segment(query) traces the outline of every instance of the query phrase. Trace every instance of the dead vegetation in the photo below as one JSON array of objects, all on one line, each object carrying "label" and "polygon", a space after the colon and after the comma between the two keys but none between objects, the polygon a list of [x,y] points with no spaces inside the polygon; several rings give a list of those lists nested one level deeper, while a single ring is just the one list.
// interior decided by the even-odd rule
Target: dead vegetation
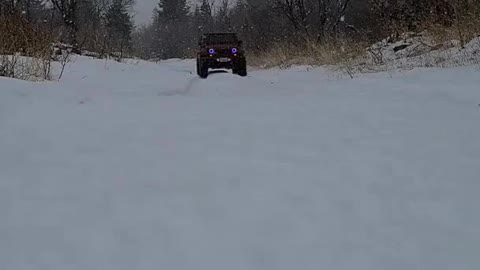
[{"label": "dead vegetation", "polygon": [[52,37],[48,32],[25,21],[21,16],[14,15],[0,17],[0,76],[15,78],[26,80],[46,80],[50,79],[52,48]]},{"label": "dead vegetation", "polygon": [[323,66],[337,65],[339,63],[358,56],[362,54],[363,50],[367,46],[366,43],[358,43],[350,41],[337,41],[321,44],[317,44],[313,42],[307,44],[303,46],[285,45],[278,44],[274,46],[269,50],[262,52],[258,52],[254,53],[249,56],[249,64],[254,67],[265,68],[279,67],[283,69],[296,65]]},{"label": "dead vegetation", "polygon": [[[337,28],[332,28],[319,40],[311,39],[310,35],[300,34],[306,42],[299,42],[291,39],[299,32],[295,32],[284,41],[271,46],[266,50],[255,50],[250,56],[250,64],[257,67],[266,68],[274,67],[287,68],[293,65],[309,65],[313,66],[328,65],[339,67],[351,76],[359,73],[389,70],[397,68],[406,69],[417,67],[444,67],[475,64],[480,65],[478,37],[480,33],[480,0],[444,0],[406,1],[390,2],[386,0],[370,0],[362,4],[352,2],[343,12],[349,17],[340,20]],[[306,3],[303,1],[286,1],[293,6],[297,3]],[[288,16],[290,18],[303,19],[299,16]]]},{"label": "dead vegetation", "polygon": [[451,67],[469,65],[476,65],[480,67],[480,18],[472,19],[467,22],[459,21],[448,27],[432,23],[421,32],[408,32],[393,35],[373,44],[350,40],[336,40],[323,44],[308,43],[308,45],[300,47],[294,46],[276,45],[270,50],[262,52],[251,54],[249,60],[250,65],[259,68],[269,68],[278,67],[283,69],[296,65],[321,66],[331,66],[343,71],[352,78],[357,74],[392,70],[397,69],[411,69],[417,67]]}]

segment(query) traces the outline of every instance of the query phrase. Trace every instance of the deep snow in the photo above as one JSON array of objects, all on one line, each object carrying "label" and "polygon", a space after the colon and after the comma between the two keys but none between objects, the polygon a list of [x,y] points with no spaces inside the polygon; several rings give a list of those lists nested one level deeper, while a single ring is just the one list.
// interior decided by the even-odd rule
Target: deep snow
[{"label": "deep snow", "polygon": [[416,70],[393,74],[369,74],[353,80],[340,78],[336,73],[323,69],[257,70],[245,78],[218,72],[205,81],[193,75],[193,62],[173,60],[158,64],[142,62],[127,64],[79,58],[69,66],[61,82],[32,83],[0,78],[0,270],[142,270],[159,269],[232,270],[241,269],[290,270],[294,269],[363,270],[480,270],[480,195],[480,75],[474,68]]}]

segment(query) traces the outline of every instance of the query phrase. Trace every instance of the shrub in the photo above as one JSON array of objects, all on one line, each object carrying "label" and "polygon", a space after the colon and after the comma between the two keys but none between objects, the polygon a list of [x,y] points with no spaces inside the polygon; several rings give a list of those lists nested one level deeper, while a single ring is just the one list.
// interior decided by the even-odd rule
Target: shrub
[{"label": "shrub", "polygon": [[51,56],[52,50],[52,36],[45,30],[26,21],[20,15],[10,14],[5,16],[0,16],[0,51],[0,76],[29,80],[50,79]]}]

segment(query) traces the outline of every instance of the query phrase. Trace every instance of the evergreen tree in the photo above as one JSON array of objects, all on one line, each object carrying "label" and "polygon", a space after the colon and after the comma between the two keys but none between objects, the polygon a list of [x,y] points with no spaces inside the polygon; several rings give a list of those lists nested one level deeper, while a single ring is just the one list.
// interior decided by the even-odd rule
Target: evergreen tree
[{"label": "evergreen tree", "polygon": [[64,41],[68,43],[74,47],[76,52],[79,52],[78,35],[79,28],[78,19],[78,8],[79,0],[51,0],[51,2],[55,8],[59,13],[64,25],[67,30],[67,36],[63,38],[63,42]]},{"label": "evergreen tree", "polygon": [[23,0],[17,2],[18,8],[21,12],[24,18],[29,22],[36,23],[40,22],[44,19],[45,19],[47,15],[45,5],[45,1],[41,0]]},{"label": "evergreen tree", "polygon": [[188,18],[189,13],[189,9],[186,0],[160,0],[158,7],[154,11],[154,19],[156,19],[158,23],[169,24],[173,24],[181,22],[185,22]]},{"label": "evergreen tree", "polygon": [[190,40],[191,34],[189,30],[189,9],[186,0],[160,0],[157,8],[155,8],[153,18],[153,32],[154,36],[152,45],[153,47],[151,51],[155,52],[156,56],[160,58],[180,57],[184,57],[187,49],[190,44]]},{"label": "evergreen tree", "polygon": [[215,27],[217,31],[228,32],[232,30],[232,27],[230,15],[229,0],[222,0],[222,1],[215,15],[215,23],[216,27]]},{"label": "evergreen tree", "polygon": [[212,31],[213,26],[213,22],[212,9],[210,4],[208,0],[202,0],[202,3],[199,9],[198,18],[197,20],[199,24],[198,26],[202,33],[203,32],[207,32]]},{"label": "evergreen tree", "polygon": [[0,0],[0,16],[4,17],[13,12],[14,8],[14,2],[13,2],[9,0]]},{"label": "evergreen tree", "polygon": [[128,5],[122,0],[113,0],[113,2],[106,12],[105,19],[105,23],[107,34],[107,40],[108,48],[112,51],[121,53],[120,57],[123,57],[123,53],[131,49],[132,32],[133,28],[133,22],[128,10]]}]

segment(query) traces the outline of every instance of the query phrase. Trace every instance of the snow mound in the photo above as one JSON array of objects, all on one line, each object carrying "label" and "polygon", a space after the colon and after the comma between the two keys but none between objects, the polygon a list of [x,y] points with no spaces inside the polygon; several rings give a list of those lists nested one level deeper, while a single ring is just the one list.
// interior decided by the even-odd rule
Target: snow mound
[{"label": "snow mound", "polygon": [[474,38],[462,47],[460,41],[456,40],[452,40],[441,43],[436,43],[433,38],[424,32],[417,34],[412,33],[406,34],[398,41],[393,41],[390,39],[386,39],[373,45],[367,49],[367,55],[364,59],[359,61],[358,66],[362,66],[378,70],[410,69],[417,67],[449,67],[471,65],[480,65],[480,37]]}]

